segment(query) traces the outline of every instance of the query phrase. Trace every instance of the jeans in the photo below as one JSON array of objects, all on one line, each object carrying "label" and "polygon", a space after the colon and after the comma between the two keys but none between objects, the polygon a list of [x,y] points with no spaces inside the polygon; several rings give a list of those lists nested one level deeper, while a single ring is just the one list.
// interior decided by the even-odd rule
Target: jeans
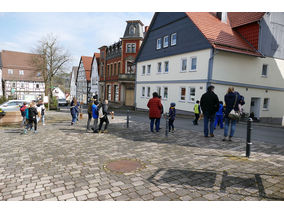
[{"label": "jeans", "polygon": [[169,119],[169,131],[171,131],[171,129],[174,130],[174,119]]},{"label": "jeans", "polygon": [[94,132],[97,131],[98,118],[96,118],[95,117],[94,122],[92,129]]},{"label": "jeans", "polygon": [[78,114],[72,114],[72,123],[75,123],[77,120],[77,116],[76,115]]},{"label": "jeans", "polygon": [[195,120],[193,121],[194,125],[198,125],[198,119],[199,121],[200,114],[195,113]]},{"label": "jeans", "polygon": [[24,116],[22,122],[21,126],[24,127],[26,123],[26,119],[27,121],[26,116]]},{"label": "jeans", "polygon": [[45,124],[45,115],[42,115],[41,120],[42,118],[42,124]]},{"label": "jeans", "polygon": [[155,121],[156,132],[159,132],[160,126],[160,118],[150,118],[150,129],[152,133],[154,130],[154,123]]},{"label": "jeans", "polygon": [[210,114],[206,112],[204,112],[204,136],[206,136],[207,138],[208,134],[208,124],[210,120],[210,134],[212,135],[214,131],[214,124],[215,112],[214,114]]},{"label": "jeans", "polygon": [[109,123],[108,116],[107,115],[103,116],[101,119],[100,117],[99,131],[100,131],[104,122],[106,123],[104,129],[105,131],[107,128]]},{"label": "jeans", "polygon": [[88,117],[87,126],[87,130],[90,130],[90,124],[92,117],[92,113],[88,113]]},{"label": "jeans", "polygon": [[32,128],[33,126],[34,123],[34,131],[37,131],[37,119],[35,118],[33,119],[29,119],[29,127]]},{"label": "jeans", "polygon": [[220,127],[221,128],[223,128],[223,115],[216,115],[214,127],[215,129],[219,121]]},{"label": "jeans", "polygon": [[227,137],[228,135],[228,133],[230,122],[231,124],[230,134],[229,137],[233,137],[236,127],[236,120],[232,120],[228,118],[225,118],[225,124],[224,133],[224,137]]}]

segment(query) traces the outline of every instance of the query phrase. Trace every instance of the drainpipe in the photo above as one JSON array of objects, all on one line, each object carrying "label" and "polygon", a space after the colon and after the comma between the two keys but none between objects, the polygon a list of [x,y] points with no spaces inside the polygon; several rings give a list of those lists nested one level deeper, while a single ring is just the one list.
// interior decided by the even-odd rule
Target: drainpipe
[{"label": "drainpipe", "polygon": [[207,89],[211,84],[212,82],[213,70],[213,66],[214,56],[218,53],[213,47],[210,52],[210,56],[208,66],[208,74],[206,86],[206,91]]}]

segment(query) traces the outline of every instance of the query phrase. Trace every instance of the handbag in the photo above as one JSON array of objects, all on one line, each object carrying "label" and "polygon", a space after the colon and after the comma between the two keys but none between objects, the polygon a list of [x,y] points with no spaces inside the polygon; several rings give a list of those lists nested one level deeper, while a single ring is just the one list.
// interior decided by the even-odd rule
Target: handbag
[{"label": "handbag", "polygon": [[236,105],[238,95],[236,93],[236,96],[233,108],[229,114],[228,117],[232,120],[239,120],[240,118],[240,113],[239,112],[234,110]]}]

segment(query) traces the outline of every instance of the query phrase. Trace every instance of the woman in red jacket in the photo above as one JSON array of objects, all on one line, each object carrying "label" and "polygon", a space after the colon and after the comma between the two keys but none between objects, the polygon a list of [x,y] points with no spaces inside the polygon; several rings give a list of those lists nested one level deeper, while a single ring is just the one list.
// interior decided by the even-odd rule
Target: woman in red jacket
[{"label": "woman in red jacket", "polygon": [[151,119],[150,126],[151,132],[154,132],[154,123],[155,121],[156,132],[159,132],[159,128],[161,115],[162,106],[161,101],[157,92],[154,92],[153,94],[153,98],[149,100],[147,106],[149,109],[149,115],[150,121]]}]

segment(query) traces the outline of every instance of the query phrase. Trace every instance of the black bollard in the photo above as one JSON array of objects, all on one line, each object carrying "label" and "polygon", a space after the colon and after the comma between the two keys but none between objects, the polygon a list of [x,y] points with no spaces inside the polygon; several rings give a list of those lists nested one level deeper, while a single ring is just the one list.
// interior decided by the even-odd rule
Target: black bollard
[{"label": "black bollard", "polygon": [[248,158],[250,157],[251,149],[251,143],[252,145],[251,140],[251,136],[252,124],[252,120],[253,122],[252,118],[249,118],[247,124],[247,133],[246,148],[246,157]]},{"label": "black bollard", "polygon": [[127,128],[129,128],[129,110],[127,110]]},{"label": "black bollard", "polygon": [[166,126],[165,133],[166,137],[168,137],[169,125],[169,117],[167,112],[165,116],[166,118]]}]

